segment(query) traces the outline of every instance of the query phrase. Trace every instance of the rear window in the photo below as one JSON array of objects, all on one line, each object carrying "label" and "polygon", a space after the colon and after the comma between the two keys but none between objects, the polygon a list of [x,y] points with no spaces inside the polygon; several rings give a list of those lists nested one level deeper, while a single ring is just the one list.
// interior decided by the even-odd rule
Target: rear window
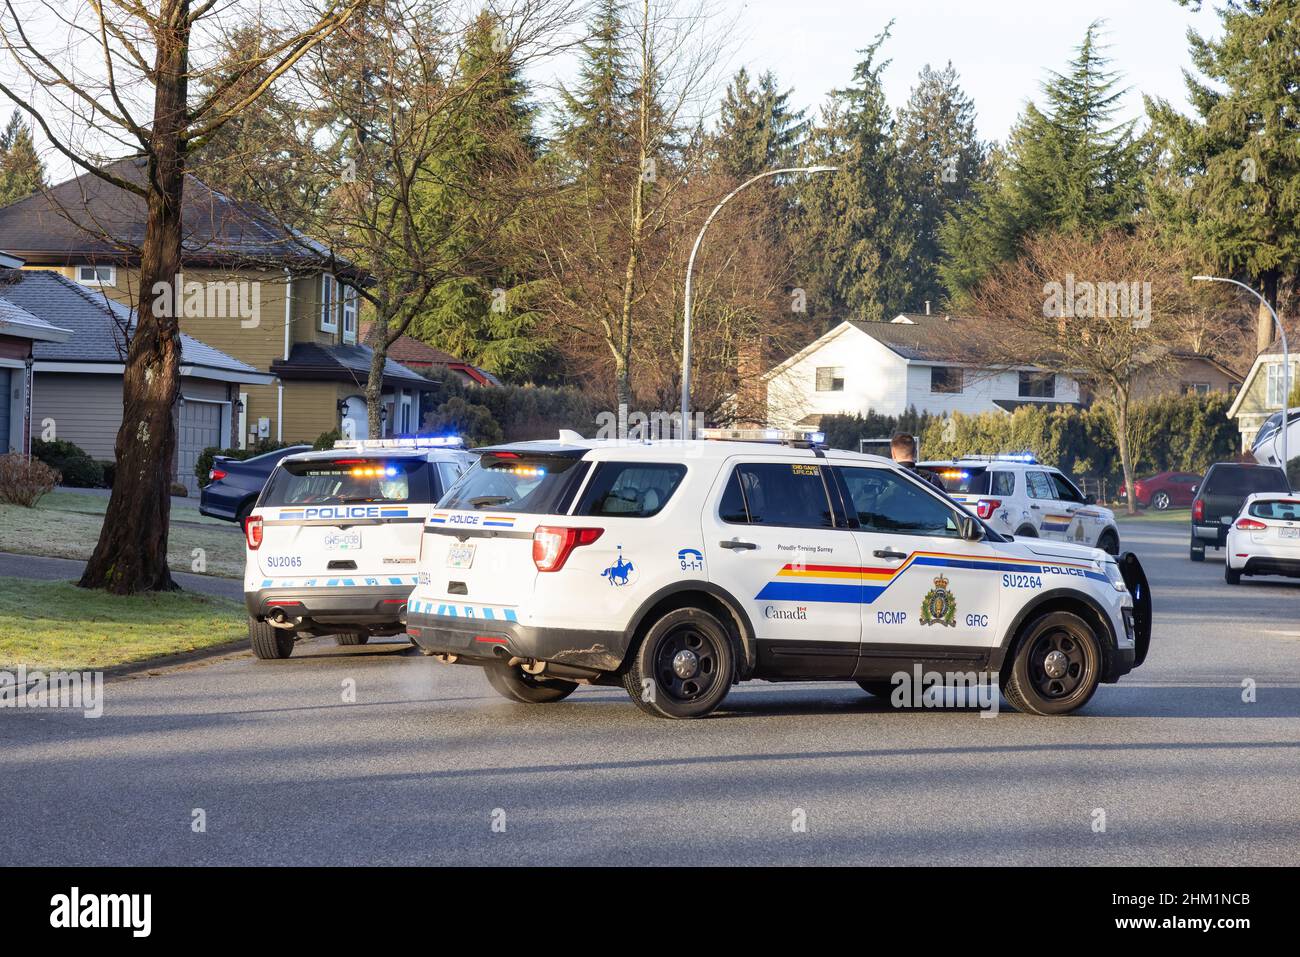
[{"label": "rear window", "polygon": [[584,493],[576,513],[582,515],[616,517],[649,517],[655,515],[665,506],[686,473],[685,465],[665,463],[635,463],[605,462],[597,465],[592,479]]},{"label": "rear window", "polygon": [[485,453],[447,492],[437,504],[440,509],[490,511],[505,511],[532,514],[561,514],[566,508],[572,492],[588,467],[578,456],[544,455],[505,452],[501,453]]},{"label": "rear window", "polygon": [[1300,521],[1300,500],[1263,500],[1252,503],[1248,510],[1248,514],[1257,518],[1294,521]]},{"label": "rear window", "polygon": [[951,494],[968,494],[982,495],[990,493],[991,473],[983,466],[968,467],[964,466],[925,466],[922,470],[934,474],[942,481],[945,491]]},{"label": "rear window", "polygon": [[357,503],[429,503],[433,497],[428,468],[423,460],[339,459],[335,460],[284,462],[272,472],[259,504],[274,507],[307,505]]},{"label": "rear window", "polygon": [[1236,466],[1220,466],[1214,468],[1206,479],[1205,494],[1233,496],[1244,496],[1260,492],[1285,492],[1289,490],[1286,480],[1279,469],[1264,467]]}]

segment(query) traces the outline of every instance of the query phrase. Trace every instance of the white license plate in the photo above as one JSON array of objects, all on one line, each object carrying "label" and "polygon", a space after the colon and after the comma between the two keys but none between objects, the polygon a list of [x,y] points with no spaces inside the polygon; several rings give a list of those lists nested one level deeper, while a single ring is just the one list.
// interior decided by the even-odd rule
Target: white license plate
[{"label": "white license plate", "polygon": [[361,533],[359,529],[328,531],[324,539],[324,547],[326,551],[353,551],[361,549]]},{"label": "white license plate", "polygon": [[468,569],[472,566],[475,549],[475,544],[457,544],[450,546],[447,555],[446,565],[451,568]]},{"label": "white license plate", "polygon": [[1284,527],[1279,529],[1279,537],[1285,539],[1300,539],[1300,527]]}]

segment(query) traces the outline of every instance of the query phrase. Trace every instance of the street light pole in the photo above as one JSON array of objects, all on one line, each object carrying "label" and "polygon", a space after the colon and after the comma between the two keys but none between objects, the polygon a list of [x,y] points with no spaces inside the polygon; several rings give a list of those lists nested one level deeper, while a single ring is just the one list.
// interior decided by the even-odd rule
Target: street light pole
[{"label": "street light pole", "polygon": [[1239,281],[1230,278],[1199,275],[1192,278],[1196,281],[1221,282],[1235,285],[1249,292],[1268,308],[1278,331],[1282,347],[1283,359],[1283,392],[1281,426],[1281,435],[1282,469],[1285,474],[1289,474],[1288,440],[1289,422],[1290,374],[1289,354],[1285,330],[1274,308],[1263,295],[1251,287]]},{"label": "street light pole", "polygon": [[683,350],[681,386],[681,410],[683,437],[689,437],[690,407],[691,325],[692,319],[692,278],[694,261],[707,231],[713,220],[726,203],[747,187],[762,179],[783,174],[828,172],[838,170],[836,166],[825,165],[774,169],[755,175],[727,194],[714,208],[704,222],[691,251],[687,265],[684,302]]}]

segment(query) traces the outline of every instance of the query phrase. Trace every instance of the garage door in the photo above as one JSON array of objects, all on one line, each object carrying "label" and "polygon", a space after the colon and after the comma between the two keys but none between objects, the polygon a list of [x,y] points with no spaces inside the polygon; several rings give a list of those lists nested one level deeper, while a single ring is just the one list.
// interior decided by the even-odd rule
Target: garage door
[{"label": "garage door", "polygon": [[178,445],[178,480],[186,486],[192,496],[197,494],[199,489],[194,467],[198,457],[206,447],[220,446],[221,432],[221,419],[225,406],[216,403],[188,400],[180,407]]}]

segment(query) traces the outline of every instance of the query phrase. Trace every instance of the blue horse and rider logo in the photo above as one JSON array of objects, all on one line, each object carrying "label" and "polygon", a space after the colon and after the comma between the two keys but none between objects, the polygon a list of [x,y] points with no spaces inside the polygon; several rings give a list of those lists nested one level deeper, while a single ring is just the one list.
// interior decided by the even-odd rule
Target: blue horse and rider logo
[{"label": "blue horse and rider logo", "polygon": [[611,586],[621,586],[629,583],[630,576],[635,570],[633,564],[622,557],[620,544],[618,548],[618,556],[615,563],[602,571],[602,576],[608,579]]}]

